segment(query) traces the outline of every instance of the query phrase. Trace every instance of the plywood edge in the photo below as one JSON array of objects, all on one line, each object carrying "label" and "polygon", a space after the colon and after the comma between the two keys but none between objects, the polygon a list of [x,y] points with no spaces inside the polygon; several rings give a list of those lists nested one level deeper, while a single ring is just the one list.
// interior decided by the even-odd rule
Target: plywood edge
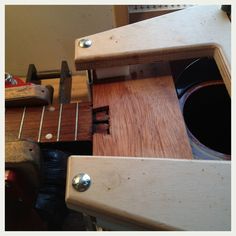
[{"label": "plywood edge", "polygon": [[[210,161],[161,159],[147,158],[113,157],[99,157],[69,156],[66,190],[66,202],[69,208],[80,211],[85,211],[91,215],[98,217],[109,217],[121,221],[129,222],[150,229],[157,230],[230,230],[230,189],[231,183],[230,176],[231,163],[226,161]],[[92,185],[86,192],[80,193],[75,191],[71,185],[72,178],[79,172],[84,172],[90,175],[92,179]],[[127,190],[132,188],[132,192]],[[210,208],[206,207],[209,203]],[[145,171],[147,175],[143,175]]]},{"label": "plywood edge", "polygon": [[82,70],[93,69],[114,67],[116,66],[131,65],[156,62],[161,61],[179,60],[197,57],[212,56],[214,55],[214,49],[216,48],[216,44],[206,43],[207,44],[189,45],[176,47],[156,48],[145,50],[138,50],[130,52],[122,52],[112,53],[97,57],[98,56],[92,56],[88,55],[87,57],[81,57],[75,58],[75,65],[77,70]]},{"label": "plywood edge", "polygon": [[213,58],[214,58],[221,75],[224,82],[227,90],[230,96],[231,96],[231,69],[222,49],[220,45],[215,44],[215,46]]},{"label": "plywood edge", "polygon": [[89,58],[84,61],[78,59],[76,62],[76,66],[77,70],[83,69],[93,69],[114,67],[127,65],[131,65],[149,63],[160,61],[166,61],[188,59],[202,57],[213,57],[215,60],[225,84],[229,94],[231,97],[231,73],[229,64],[220,45],[211,43],[210,44],[194,45],[184,46],[173,48],[166,48],[153,50],[139,51],[131,54],[127,53],[122,53],[94,59],[95,58]]}]

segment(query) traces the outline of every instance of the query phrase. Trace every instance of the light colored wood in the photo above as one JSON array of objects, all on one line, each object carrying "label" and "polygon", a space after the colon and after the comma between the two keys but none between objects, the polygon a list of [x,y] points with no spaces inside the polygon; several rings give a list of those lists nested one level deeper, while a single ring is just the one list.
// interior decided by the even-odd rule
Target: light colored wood
[{"label": "light colored wood", "polygon": [[[88,94],[88,90],[86,73],[80,73],[82,74],[72,76],[72,82],[71,97],[71,101],[72,103],[77,102],[87,102],[89,99]],[[47,86],[45,85],[50,85],[54,88],[53,99],[53,104],[58,104],[59,102],[59,86],[60,78],[56,78],[54,79],[50,79],[42,80],[42,85]],[[25,78],[23,77],[20,78],[24,81],[25,81]]]},{"label": "light colored wood", "polygon": [[[82,74],[81,72],[81,74],[72,76],[72,81],[71,98],[71,102],[85,102],[89,100],[88,93],[88,89],[87,82],[86,73]],[[58,104],[59,102],[59,83],[60,79],[58,78],[56,79],[52,79],[42,80],[42,84],[45,85],[52,85],[54,88],[54,95],[53,104]]]},{"label": "light colored wood", "polygon": [[105,106],[109,106],[110,128],[110,134],[93,134],[93,155],[112,156],[151,157],[167,157],[191,159],[192,154],[184,123],[183,117],[181,113],[172,77],[167,63],[161,63],[150,66],[136,67],[136,80],[131,80],[127,77],[124,81],[102,84],[93,84],[93,108]]},{"label": "light colored wood", "polygon": [[80,48],[78,45],[80,38],[75,41],[75,62],[77,70],[90,69],[94,69],[104,67],[123,66],[121,65],[148,63],[160,60],[174,60],[208,56],[213,56],[218,66],[229,93],[230,95],[231,81],[231,24],[226,14],[220,9],[220,5],[198,6],[190,7],[183,10],[146,20],[133,24],[114,29],[85,37],[92,40],[93,44],[90,48]]},{"label": "light colored wood", "polygon": [[5,88],[5,102],[7,107],[10,106],[24,106],[28,104],[29,105],[45,105],[50,104],[50,94],[48,90],[45,86],[41,85],[35,85],[31,84],[33,85],[28,85],[16,87],[13,87]]},{"label": "light colored wood", "polygon": [[[68,207],[75,210],[84,212],[97,217],[113,219],[119,222],[135,224],[145,229],[160,230],[170,230],[211,231],[231,230],[231,162],[221,161],[177,160],[172,159],[134,158],[95,157],[69,156],[66,189],[66,202]],[[92,183],[88,190],[84,192],[77,192],[72,186],[72,178],[79,173],[86,173],[91,177]]]},{"label": "light colored wood", "polygon": [[128,5],[114,5],[113,8],[113,12],[114,26],[117,27],[123,26],[129,24],[129,18]]}]

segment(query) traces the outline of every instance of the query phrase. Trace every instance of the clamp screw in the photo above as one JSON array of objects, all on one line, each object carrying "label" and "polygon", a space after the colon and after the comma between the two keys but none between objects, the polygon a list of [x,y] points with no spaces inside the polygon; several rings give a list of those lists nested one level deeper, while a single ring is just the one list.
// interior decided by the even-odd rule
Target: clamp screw
[{"label": "clamp screw", "polygon": [[72,185],[74,188],[76,190],[80,192],[84,192],[85,191],[90,187],[91,183],[91,179],[89,175],[85,173],[80,173],[74,177],[72,181]]},{"label": "clamp screw", "polygon": [[79,42],[79,46],[82,48],[87,48],[91,46],[92,45],[92,41],[89,39],[81,39]]},{"label": "clamp screw", "polygon": [[5,73],[5,83],[8,83],[12,85],[16,85],[17,83],[17,82],[12,75],[6,72]]}]

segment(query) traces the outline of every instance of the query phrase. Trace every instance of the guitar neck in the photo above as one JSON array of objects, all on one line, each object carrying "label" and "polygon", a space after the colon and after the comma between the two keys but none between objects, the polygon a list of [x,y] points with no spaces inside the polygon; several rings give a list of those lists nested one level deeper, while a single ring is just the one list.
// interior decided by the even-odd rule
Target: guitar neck
[{"label": "guitar neck", "polygon": [[7,108],[5,115],[5,125],[6,141],[21,140],[28,140],[43,143],[47,142],[88,141],[92,141],[92,109],[91,104],[87,102],[81,103],[60,104],[51,106],[28,107],[18,108]]}]

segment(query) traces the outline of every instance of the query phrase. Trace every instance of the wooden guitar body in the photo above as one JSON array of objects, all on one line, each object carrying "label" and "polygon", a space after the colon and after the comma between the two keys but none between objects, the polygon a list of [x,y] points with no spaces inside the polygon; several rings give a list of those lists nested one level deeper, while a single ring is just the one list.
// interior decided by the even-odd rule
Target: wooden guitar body
[{"label": "wooden guitar body", "polygon": [[[202,58],[209,58],[214,60],[219,71],[220,78],[224,83],[228,94],[231,95],[231,44],[230,40],[231,24],[226,14],[217,6],[198,6],[107,31],[76,40],[75,45],[75,65],[77,70],[87,70],[91,102],[75,103],[30,107],[5,108],[6,142],[19,140],[37,143],[42,148],[58,148],[69,153],[65,161],[68,157],[65,188],[65,201],[68,208],[95,217],[97,225],[109,230],[172,230],[229,231],[231,227],[231,162],[223,160],[205,160],[201,153],[197,161],[193,152],[176,88],[176,80],[173,75],[170,65],[172,61]],[[81,42],[86,38],[92,41],[91,47],[81,47]],[[91,182],[78,180],[78,176],[90,176]],[[87,187],[80,191],[78,185],[82,183]],[[84,147],[86,151],[77,151]]]}]

